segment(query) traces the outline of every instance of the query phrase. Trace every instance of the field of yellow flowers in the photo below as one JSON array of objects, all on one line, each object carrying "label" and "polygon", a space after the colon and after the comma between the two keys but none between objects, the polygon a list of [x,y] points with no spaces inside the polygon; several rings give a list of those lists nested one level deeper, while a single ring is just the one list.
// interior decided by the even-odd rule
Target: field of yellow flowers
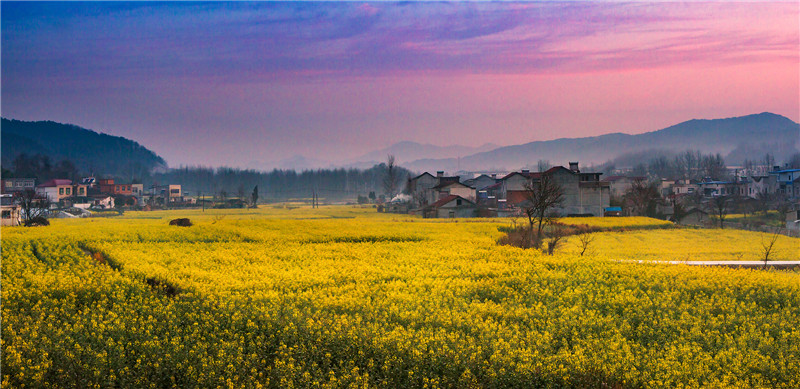
[{"label": "field of yellow flowers", "polygon": [[[624,227],[628,231],[598,232],[585,256],[580,256],[573,236],[554,255],[495,244],[510,221],[497,219],[435,220],[376,213],[374,209],[347,207],[298,208],[273,206],[254,210],[131,212],[116,218],[56,220],[48,228],[2,228],[2,387],[199,387],[321,387],[428,387],[732,387],[795,388],[800,386],[800,272],[771,271],[624,263],[616,259],[757,259],[761,234],[723,230],[662,229],[664,222],[643,218],[560,220],[603,227]],[[775,260],[797,256],[800,239],[780,237]],[[192,218],[193,227],[168,226],[168,220],[179,217]]]}]

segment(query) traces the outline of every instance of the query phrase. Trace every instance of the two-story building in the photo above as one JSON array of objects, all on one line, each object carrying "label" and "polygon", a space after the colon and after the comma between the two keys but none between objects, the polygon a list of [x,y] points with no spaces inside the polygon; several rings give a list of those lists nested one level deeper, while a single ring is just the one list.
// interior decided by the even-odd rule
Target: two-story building
[{"label": "two-story building", "polygon": [[559,184],[563,192],[563,201],[554,211],[563,216],[572,215],[603,216],[605,210],[610,204],[610,183],[599,180],[602,173],[592,172],[580,172],[577,162],[570,162],[570,169],[560,166],[554,167],[544,172],[532,173],[527,170],[512,173],[502,178],[503,188],[501,192],[507,207],[519,207],[527,198],[527,192],[526,185],[530,182],[536,183],[544,174]]},{"label": "two-story building", "polygon": [[770,171],[770,175],[776,176],[777,185],[776,192],[789,198],[800,198],[800,169],[789,169],[777,170]]},{"label": "two-story building", "polygon": [[459,196],[470,201],[474,202],[476,198],[476,193],[475,189],[467,185],[463,184],[459,182],[444,182],[438,185],[433,188],[438,191],[438,198],[441,199],[453,195]]},{"label": "two-story building", "polygon": [[144,187],[143,184],[139,183],[140,184],[132,184],[130,185],[131,189],[131,195],[136,197],[139,198],[145,195],[144,191]]},{"label": "two-story building", "polygon": [[615,175],[607,177],[604,181],[608,182],[610,186],[610,192],[611,196],[618,197],[622,197],[627,192],[628,192],[636,181],[646,181],[646,177],[636,176],[627,176]]},{"label": "two-story building", "polygon": [[130,196],[133,194],[132,189],[132,184],[124,184],[116,183],[114,179],[99,179],[97,182],[97,186],[99,187],[100,193],[114,195],[125,195]]},{"label": "two-story building", "polygon": [[15,202],[12,194],[2,194],[0,197],[0,225],[5,226],[16,226],[20,224],[20,206]]},{"label": "two-story building", "polygon": [[168,192],[166,196],[168,200],[168,202],[173,203],[183,202],[183,198],[182,189],[181,185],[176,185],[172,184],[167,187]]},{"label": "two-story building", "polygon": [[769,175],[767,176],[752,176],[748,177],[745,186],[745,192],[748,197],[755,198],[759,198],[759,196],[775,193],[777,186],[777,176],[773,175]]},{"label": "two-story building", "polygon": [[71,180],[65,179],[52,179],[36,187],[36,192],[41,195],[46,197],[50,202],[57,203],[68,197],[77,196],[85,196],[87,193],[87,187],[83,184],[73,184]]},{"label": "two-story building", "polygon": [[23,191],[27,189],[35,190],[35,178],[7,178],[0,181],[0,193],[11,194]]},{"label": "two-story building", "polygon": [[444,176],[444,171],[438,171],[436,177],[426,172],[409,179],[407,183],[407,189],[412,198],[412,208],[419,208],[424,207],[437,201],[440,199],[440,189],[447,184],[456,183],[460,183],[460,177],[456,176]]}]

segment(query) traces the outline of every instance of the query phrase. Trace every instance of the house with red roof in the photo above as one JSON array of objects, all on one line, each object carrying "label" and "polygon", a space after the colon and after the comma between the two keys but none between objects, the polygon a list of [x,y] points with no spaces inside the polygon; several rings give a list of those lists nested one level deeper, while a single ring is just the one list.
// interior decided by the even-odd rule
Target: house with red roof
[{"label": "house with red roof", "polygon": [[422,208],[440,199],[440,192],[444,189],[445,194],[449,194],[449,188],[445,189],[448,184],[458,184],[461,178],[457,176],[444,176],[444,171],[438,171],[436,176],[426,172],[409,179],[407,183],[407,189],[412,198],[412,206]]},{"label": "house with red roof", "polygon": [[74,196],[85,196],[87,188],[85,184],[74,184],[70,179],[52,179],[36,187],[36,192],[39,194],[47,197],[50,202],[57,203],[66,198]]},{"label": "house with red roof", "polygon": [[439,199],[441,199],[451,195],[456,195],[474,202],[476,197],[476,193],[475,188],[469,186],[462,183],[455,181],[457,182],[444,182],[434,187],[434,189],[438,191],[438,195]]},{"label": "house with red roof", "polygon": [[426,218],[458,218],[475,217],[477,209],[475,202],[457,195],[448,195],[422,209],[422,216]]}]

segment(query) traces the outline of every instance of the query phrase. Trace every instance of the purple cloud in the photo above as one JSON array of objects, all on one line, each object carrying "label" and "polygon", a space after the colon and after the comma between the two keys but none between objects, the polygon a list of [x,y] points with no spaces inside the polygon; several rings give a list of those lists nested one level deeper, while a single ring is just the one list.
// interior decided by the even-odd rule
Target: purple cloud
[{"label": "purple cloud", "polygon": [[[92,79],[107,77],[132,77],[217,76],[239,78],[309,74],[378,74],[395,71],[522,73],[562,71],[587,71],[600,64],[602,69],[661,65],[702,60],[733,60],[745,58],[796,55],[797,31],[779,31],[771,35],[728,30],[718,25],[719,31],[687,31],[680,25],[687,20],[699,25],[738,11],[736,7],[719,4],[701,7],[703,12],[672,4],[565,3],[561,4],[449,3],[412,4],[378,3],[309,4],[305,3],[236,3],[164,4],[121,6],[106,3],[58,4],[23,4],[3,3],[3,75]],[[650,28],[654,41],[607,49],[571,49],[560,47],[580,39],[646,33]],[[781,7],[797,15],[797,5],[786,4]],[[695,46],[685,44],[694,39]]]}]

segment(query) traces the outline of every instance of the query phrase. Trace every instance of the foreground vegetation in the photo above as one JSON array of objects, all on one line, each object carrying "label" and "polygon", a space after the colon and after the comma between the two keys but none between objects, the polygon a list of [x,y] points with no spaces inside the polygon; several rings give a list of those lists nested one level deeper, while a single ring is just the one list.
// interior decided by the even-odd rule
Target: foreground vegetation
[{"label": "foreground vegetation", "polygon": [[[757,254],[760,233],[734,231],[635,229],[663,224],[647,218],[561,220],[566,224],[579,223],[605,227],[623,226],[633,230],[597,233],[589,251],[581,257],[573,236],[554,255],[495,244],[508,222],[496,219],[426,220],[347,207],[300,208],[272,207],[255,210],[163,212],[129,212],[120,218],[55,221],[49,228],[3,228],[2,317],[2,387],[11,387],[423,387],[797,387],[800,383],[800,277],[798,273],[622,263],[609,260],[618,258],[673,259],[690,252],[692,256],[741,259]],[[781,237],[776,256],[797,255],[798,238]],[[191,217],[194,227],[167,226],[170,218]]]}]

